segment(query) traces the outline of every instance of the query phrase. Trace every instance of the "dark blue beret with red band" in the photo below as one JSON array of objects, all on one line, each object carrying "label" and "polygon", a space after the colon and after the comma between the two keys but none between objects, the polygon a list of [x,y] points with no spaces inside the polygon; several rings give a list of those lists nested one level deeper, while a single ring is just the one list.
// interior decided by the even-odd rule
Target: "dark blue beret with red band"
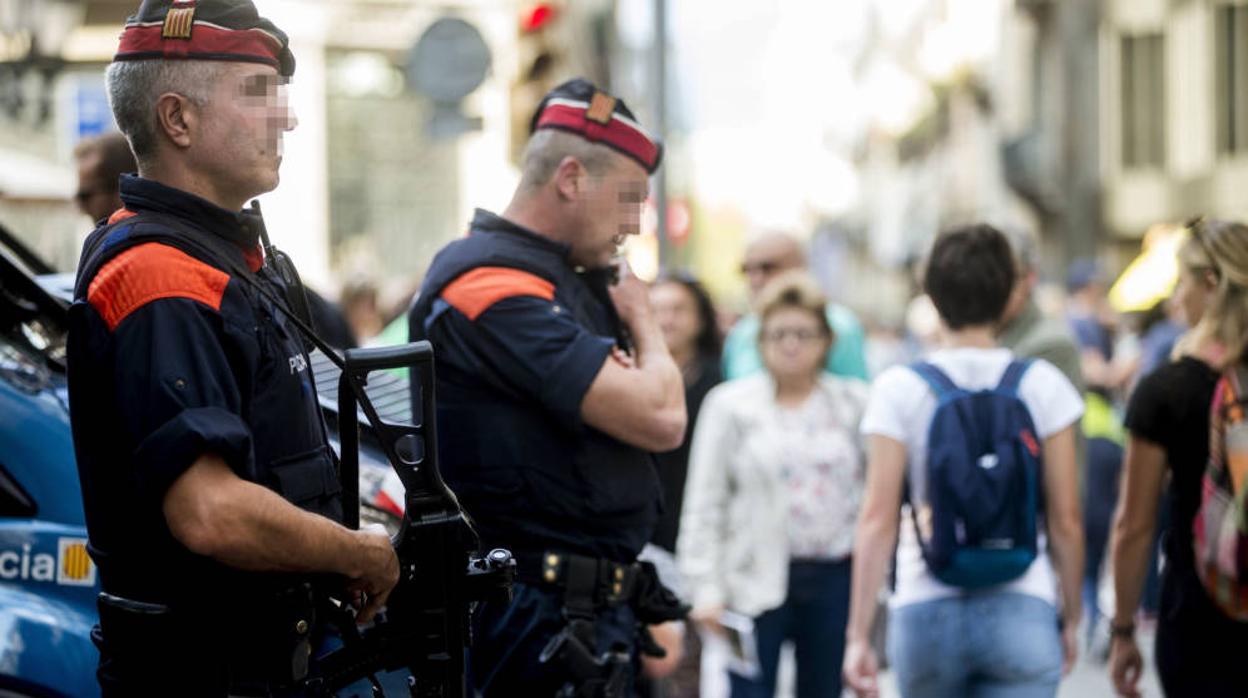
[{"label": "dark blue beret with red band", "polygon": [[601,90],[587,80],[577,78],[557,86],[544,97],[532,119],[530,126],[531,133],[544,129],[557,129],[576,134],[589,141],[606,145],[638,162],[650,174],[654,174],[661,162],[663,149],[661,143],[642,128],[623,101]]},{"label": "dark blue beret with red band", "polygon": [[179,59],[250,62],[269,65],[277,69],[282,76],[290,77],[295,71],[295,60],[289,48],[287,35],[268,20],[260,17],[251,0],[143,0],[136,14],[129,18],[121,36],[119,48],[114,60]]}]

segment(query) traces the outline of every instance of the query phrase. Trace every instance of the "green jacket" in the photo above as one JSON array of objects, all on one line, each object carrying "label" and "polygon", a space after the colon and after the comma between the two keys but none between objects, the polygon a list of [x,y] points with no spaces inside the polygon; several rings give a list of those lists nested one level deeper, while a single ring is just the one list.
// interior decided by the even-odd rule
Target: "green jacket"
[{"label": "green jacket", "polygon": [[1058,368],[1072,383],[1082,395],[1085,389],[1080,366],[1080,351],[1066,323],[1061,320],[1044,316],[1034,301],[1029,300],[1022,312],[1004,327],[999,337],[1000,345],[1010,349],[1019,357],[1044,359]]}]

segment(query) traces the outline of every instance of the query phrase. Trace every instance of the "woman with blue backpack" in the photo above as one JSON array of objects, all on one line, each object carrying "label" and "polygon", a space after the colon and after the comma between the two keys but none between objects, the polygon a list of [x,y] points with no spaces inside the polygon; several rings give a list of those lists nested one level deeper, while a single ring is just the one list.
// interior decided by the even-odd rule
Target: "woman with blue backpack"
[{"label": "woman with blue backpack", "polygon": [[878,661],[869,639],[876,603],[896,547],[896,586],[890,601],[887,654],[904,698],[1050,698],[1076,657],[1084,551],[1075,459],[1075,433],[1084,405],[1074,386],[1051,363],[1018,359],[1007,349],[997,347],[996,332],[1014,282],[1015,268],[1009,243],[1001,233],[986,224],[953,229],[936,238],[925,265],[924,288],[942,318],[945,345],[916,364],[891,368],[874,382],[861,429],[868,439],[867,485],[853,553],[855,562],[844,668],[844,680],[861,696],[879,696]]},{"label": "woman with blue backpack", "polygon": [[1139,696],[1138,682],[1144,665],[1135,637],[1135,617],[1149,561],[1160,496],[1168,489],[1170,529],[1163,534],[1164,562],[1154,655],[1163,690],[1168,696],[1214,698],[1248,695],[1243,663],[1248,654],[1248,521],[1245,510],[1248,486],[1248,423],[1244,419],[1248,396],[1248,226],[1235,222],[1198,220],[1188,225],[1189,238],[1179,250],[1180,274],[1174,298],[1192,329],[1177,342],[1173,360],[1142,379],[1131,397],[1125,422],[1129,432],[1112,551],[1116,609],[1111,626],[1110,673],[1119,696]]}]

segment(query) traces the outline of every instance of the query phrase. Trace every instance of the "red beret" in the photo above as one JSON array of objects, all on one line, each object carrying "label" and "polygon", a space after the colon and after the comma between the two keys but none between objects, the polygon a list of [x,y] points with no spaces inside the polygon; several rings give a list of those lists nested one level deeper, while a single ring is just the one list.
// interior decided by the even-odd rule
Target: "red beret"
[{"label": "red beret", "polygon": [[548,128],[574,133],[589,141],[606,145],[638,162],[648,173],[653,174],[661,163],[662,145],[642,128],[623,101],[606,93],[584,79],[574,79],[560,85],[549,92],[539,105],[531,122],[531,132]]},{"label": "red beret", "polygon": [[288,37],[270,21],[260,17],[251,0],[143,0],[137,12],[127,20],[114,60],[181,59],[252,62],[274,66],[282,76],[293,76],[295,61],[288,45]]}]

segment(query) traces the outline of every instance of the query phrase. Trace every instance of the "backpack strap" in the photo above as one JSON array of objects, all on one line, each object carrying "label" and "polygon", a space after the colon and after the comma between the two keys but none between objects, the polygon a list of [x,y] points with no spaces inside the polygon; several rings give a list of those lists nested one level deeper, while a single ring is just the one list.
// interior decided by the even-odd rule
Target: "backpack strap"
[{"label": "backpack strap", "polygon": [[1014,359],[1007,367],[1002,377],[997,389],[1004,392],[1017,393],[1023,377],[1034,361],[1030,359]]},{"label": "backpack strap", "polygon": [[919,361],[910,365],[911,370],[918,374],[929,386],[938,400],[951,393],[960,390],[952,380],[942,371],[932,363]]},{"label": "backpack strap", "polygon": [[1235,398],[1239,401],[1244,401],[1246,397],[1244,388],[1248,387],[1248,365],[1240,364],[1229,369],[1225,372],[1230,386],[1234,392]]}]

